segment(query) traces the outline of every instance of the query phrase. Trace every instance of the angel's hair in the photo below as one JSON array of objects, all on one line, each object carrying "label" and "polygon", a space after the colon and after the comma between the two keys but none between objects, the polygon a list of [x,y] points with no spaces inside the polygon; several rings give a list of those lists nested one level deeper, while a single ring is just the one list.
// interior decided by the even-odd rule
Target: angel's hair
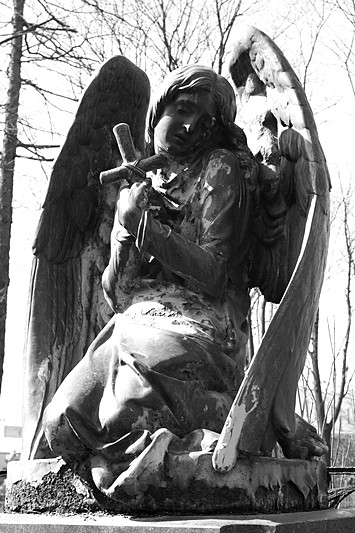
[{"label": "angel's hair", "polygon": [[232,87],[228,81],[222,76],[217,74],[210,68],[198,65],[191,65],[179,68],[168,74],[156,93],[149,110],[148,118],[147,131],[150,141],[153,141],[154,134],[154,130],[161,117],[166,106],[174,100],[178,93],[183,92],[196,92],[200,90],[206,90],[212,95],[216,108],[216,116],[217,122],[216,127],[220,128],[219,135],[221,147],[228,148],[234,148],[238,143],[236,129],[234,122],[236,114],[236,106],[235,95]]}]

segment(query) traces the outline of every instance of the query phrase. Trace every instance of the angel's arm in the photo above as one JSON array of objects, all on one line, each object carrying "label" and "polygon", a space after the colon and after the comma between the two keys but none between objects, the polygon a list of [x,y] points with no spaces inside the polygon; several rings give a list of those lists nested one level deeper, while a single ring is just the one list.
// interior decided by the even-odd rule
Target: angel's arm
[{"label": "angel's arm", "polygon": [[162,224],[151,216],[147,211],[142,210],[137,207],[121,214],[122,223],[128,232],[135,237],[141,250],[149,253],[172,271],[185,279],[190,280],[196,284],[204,291],[212,296],[220,296],[226,288],[230,255],[231,240],[233,236],[235,224],[235,211],[238,201],[238,183],[241,179],[241,174],[236,157],[230,152],[226,150],[215,150],[209,157],[203,177],[203,192],[201,196],[201,213],[198,222],[200,226],[198,243],[192,242],[174,231],[167,224]]}]

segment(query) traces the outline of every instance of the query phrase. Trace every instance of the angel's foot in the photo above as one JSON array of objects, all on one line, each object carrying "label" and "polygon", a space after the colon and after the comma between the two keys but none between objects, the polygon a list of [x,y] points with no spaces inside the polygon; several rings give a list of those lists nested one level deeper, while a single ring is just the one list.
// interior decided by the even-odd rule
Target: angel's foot
[{"label": "angel's foot", "polygon": [[293,458],[310,460],[314,457],[320,457],[328,452],[328,448],[325,442],[318,434],[316,430],[313,426],[297,415],[296,416],[296,426],[295,433],[291,435],[284,435],[278,438],[278,441],[281,447],[285,457],[290,459]]}]

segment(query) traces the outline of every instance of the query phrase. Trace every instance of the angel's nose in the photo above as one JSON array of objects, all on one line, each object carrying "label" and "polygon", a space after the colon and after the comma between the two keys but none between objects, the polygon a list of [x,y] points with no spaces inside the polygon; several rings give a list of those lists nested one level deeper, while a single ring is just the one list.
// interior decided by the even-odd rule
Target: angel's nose
[{"label": "angel's nose", "polygon": [[190,116],[185,122],[183,126],[186,132],[191,134],[194,133],[198,123],[198,117],[192,116]]}]

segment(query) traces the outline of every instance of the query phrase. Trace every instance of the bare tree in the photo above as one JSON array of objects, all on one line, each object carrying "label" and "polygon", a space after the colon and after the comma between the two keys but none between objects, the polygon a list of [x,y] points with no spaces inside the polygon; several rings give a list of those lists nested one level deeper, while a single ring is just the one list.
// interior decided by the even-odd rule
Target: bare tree
[{"label": "bare tree", "polygon": [[[88,62],[83,60],[83,36],[77,37],[77,31],[66,22],[73,16],[69,9],[59,12],[51,3],[40,0],[29,0],[28,4],[23,0],[13,0],[12,24],[1,24],[0,45],[10,49],[10,56],[6,76],[8,81],[7,92],[7,99],[1,107],[1,121],[4,125],[3,142],[1,158],[0,191],[0,388],[2,379],[5,348],[5,326],[7,311],[7,299],[9,283],[9,263],[11,228],[13,213],[13,193],[16,157],[23,157],[41,162],[50,161],[54,158],[45,154],[47,150],[58,146],[58,142],[51,142],[54,133],[51,112],[58,101],[68,100],[76,100],[50,85],[44,79],[44,85],[38,81],[38,74],[43,67],[59,76],[66,76],[68,68],[81,68]],[[36,126],[31,116],[32,106],[22,106],[20,111],[21,100],[26,96],[26,91],[30,91],[40,97],[48,114],[49,128],[43,127],[43,123]],[[27,19],[24,13],[25,7],[29,7]]]},{"label": "bare tree", "polygon": [[250,293],[251,299],[251,304],[248,315],[249,331],[248,354],[248,363],[250,363],[257,349],[260,345],[262,339],[277,309],[278,305],[267,301],[258,289],[253,288]]},{"label": "bare tree", "polygon": [[250,2],[248,3],[242,0],[238,0],[237,2],[231,2],[228,0],[215,0],[213,5],[212,20],[217,20],[216,29],[214,33],[214,39],[217,44],[215,50],[212,61],[212,66],[217,69],[218,74],[222,72],[227,46],[230,39],[233,28],[238,18],[242,17],[259,7],[259,9],[262,8],[261,2]]},{"label": "bare tree", "polygon": [[[340,224],[341,230],[339,236],[342,240],[341,264],[344,270],[344,295],[343,312],[345,319],[344,333],[339,347],[339,340],[335,338],[339,325],[333,329],[328,322],[329,353],[332,364],[327,379],[323,382],[320,369],[326,355],[321,351],[325,349],[320,347],[320,337],[325,334],[324,316],[326,311],[320,307],[314,327],[309,352],[309,359],[310,367],[306,368],[305,373],[311,371],[312,380],[303,379],[304,390],[309,398],[309,404],[314,405],[319,430],[329,447],[329,452],[326,458],[328,465],[332,464],[336,459],[337,454],[334,448],[336,423],[340,420],[341,411],[351,383],[352,377],[349,373],[349,348],[351,339],[353,310],[352,303],[352,286],[355,272],[354,253],[355,247],[354,222],[351,205],[353,194],[351,189],[344,191],[341,186],[340,200],[333,203],[332,226],[334,233],[336,223]],[[353,56],[355,37],[355,4],[353,0],[326,0],[313,3],[318,17],[318,22],[314,29],[314,45],[323,46],[327,49],[329,61],[333,60],[336,65],[344,68],[353,96],[355,97],[354,81],[355,67]],[[305,84],[311,79],[310,68],[315,51],[315,46],[311,46],[310,53],[304,55],[304,71],[303,79]],[[327,39],[321,42],[321,31],[323,34],[327,25]],[[341,182],[339,174],[337,181]]]},{"label": "bare tree", "polygon": [[331,48],[331,52],[336,55],[339,62],[343,67],[346,73],[351,89],[353,97],[355,98],[355,61],[354,57],[355,39],[355,2],[352,0],[329,0],[324,3],[330,4],[333,8],[338,16],[340,16],[343,22],[343,31],[334,33]]},{"label": "bare tree", "polygon": [[1,157],[0,192],[0,391],[2,379],[5,348],[5,328],[7,309],[7,298],[9,282],[9,259],[12,215],[13,183],[17,142],[19,100],[21,84],[21,63],[24,21],[23,16],[25,0],[14,0],[14,11],[12,20],[13,34],[11,49],[11,57],[8,76],[9,80],[7,99],[5,110],[5,120],[2,153]]},{"label": "bare tree", "polygon": [[[344,400],[347,396],[352,379],[348,369],[349,349],[352,330],[353,315],[352,294],[352,288],[355,270],[355,236],[353,228],[353,218],[351,210],[352,196],[349,189],[346,193],[342,190],[339,204],[342,210],[337,212],[339,217],[341,213],[341,227],[344,243],[342,247],[341,262],[344,269],[345,278],[344,303],[345,326],[344,335],[338,348],[334,333],[328,323],[329,344],[332,367],[327,380],[323,382],[320,370],[322,361],[326,355],[320,350],[320,335],[325,335],[320,326],[320,314],[319,310],[314,324],[309,351],[310,366],[306,366],[301,383],[305,395],[303,399],[307,404],[310,411],[314,404],[319,431],[330,449],[325,459],[329,466],[334,462],[334,455],[332,451],[334,443],[334,429],[339,418]],[[311,373],[312,380],[309,379]]]},{"label": "bare tree", "polygon": [[107,28],[121,53],[125,55],[149,73],[152,78],[157,77],[159,79],[168,72],[184,64],[202,62],[210,64],[220,73],[222,69],[228,42],[237,19],[262,9],[265,0],[215,0],[210,3],[200,0],[151,0],[147,2],[143,0],[135,0],[117,5],[117,2],[97,0],[83,0],[84,4],[95,13],[102,26]]}]

